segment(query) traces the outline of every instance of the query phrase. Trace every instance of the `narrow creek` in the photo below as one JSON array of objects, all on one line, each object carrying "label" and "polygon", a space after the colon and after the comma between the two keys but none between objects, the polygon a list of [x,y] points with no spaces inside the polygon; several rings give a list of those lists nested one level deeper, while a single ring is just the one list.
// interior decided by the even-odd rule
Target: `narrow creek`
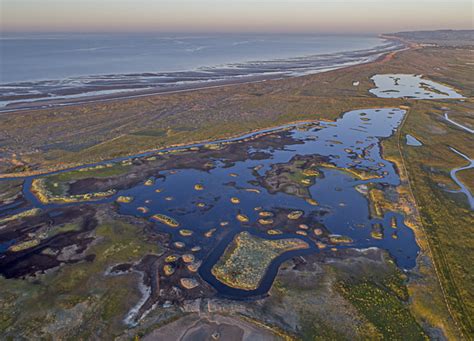
[{"label": "narrow creek", "polygon": [[466,187],[462,181],[460,181],[457,175],[458,172],[474,168],[474,160],[469,158],[469,157],[452,147],[450,147],[451,150],[469,162],[469,164],[468,165],[452,169],[450,172],[451,179],[452,178],[460,188],[459,193],[463,193],[466,197],[470,206],[471,210],[474,210],[474,200],[473,196],[470,191],[469,188]]},{"label": "narrow creek", "polygon": [[449,118],[448,113],[445,113],[444,116],[445,120],[458,127],[470,133],[470,134],[474,134],[474,130],[467,127]]}]

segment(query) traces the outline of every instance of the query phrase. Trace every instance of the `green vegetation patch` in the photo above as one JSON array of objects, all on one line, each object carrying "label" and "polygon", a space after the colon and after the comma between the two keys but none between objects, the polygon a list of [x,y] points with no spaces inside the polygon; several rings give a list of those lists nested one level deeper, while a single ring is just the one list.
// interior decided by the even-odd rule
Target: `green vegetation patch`
[{"label": "green vegetation patch", "polygon": [[174,228],[178,227],[180,225],[178,221],[173,218],[163,214],[156,214],[152,216],[152,220],[153,219],[161,223]]},{"label": "green vegetation patch", "polygon": [[33,208],[33,209],[26,210],[16,214],[8,216],[5,217],[0,219],[0,224],[2,224],[19,219],[33,216],[38,215],[41,211],[41,210],[37,208]]},{"label": "green vegetation patch", "polygon": [[31,186],[31,190],[35,195],[43,204],[47,204],[52,202],[61,203],[73,203],[91,201],[103,199],[111,196],[115,194],[115,190],[111,189],[103,192],[95,192],[82,194],[70,195],[55,195],[48,190],[45,178],[38,178],[33,180]]},{"label": "green vegetation patch", "polygon": [[396,296],[372,283],[368,281],[356,284],[340,283],[338,288],[342,295],[352,303],[360,313],[366,317],[379,331],[383,335],[383,339],[390,340],[426,340],[427,338],[419,324],[415,320],[407,308]]},{"label": "green vegetation patch", "polygon": [[257,289],[269,265],[275,258],[284,253],[292,250],[305,249],[309,247],[307,243],[297,238],[273,240],[266,240],[252,235],[247,232],[242,232],[235,237],[233,241],[227,248],[222,256],[212,269],[212,274],[220,281],[229,286],[244,290],[253,290]]},{"label": "green vegetation patch", "polygon": [[69,182],[74,181],[91,178],[98,178],[98,179],[114,177],[126,174],[132,166],[128,164],[112,163],[107,163],[109,164],[100,165],[93,167],[84,168],[72,171],[64,172],[45,177],[45,187],[51,194],[61,196],[67,191]]}]

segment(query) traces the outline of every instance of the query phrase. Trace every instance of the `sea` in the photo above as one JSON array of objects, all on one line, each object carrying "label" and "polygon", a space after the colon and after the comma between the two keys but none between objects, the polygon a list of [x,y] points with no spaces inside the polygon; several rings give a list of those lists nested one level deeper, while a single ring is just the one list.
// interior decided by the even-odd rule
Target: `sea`
[{"label": "sea", "polygon": [[370,61],[383,53],[400,48],[399,43],[374,36],[347,35],[273,34],[160,34],[154,33],[118,34],[25,34],[9,34],[0,35],[0,109],[26,107],[56,100],[64,101],[106,96],[179,89],[237,81],[263,80],[271,78],[299,76]]}]

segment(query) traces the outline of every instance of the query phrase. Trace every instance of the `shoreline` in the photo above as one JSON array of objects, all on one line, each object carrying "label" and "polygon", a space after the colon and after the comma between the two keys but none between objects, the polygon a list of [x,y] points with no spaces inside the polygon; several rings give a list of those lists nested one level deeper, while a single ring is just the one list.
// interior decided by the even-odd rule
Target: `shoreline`
[{"label": "shoreline", "polygon": [[[105,87],[99,88],[93,91],[112,91],[115,93],[88,96],[87,93],[76,98],[42,98],[33,98],[11,104],[7,104],[3,107],[0,107],[0,115],[13,114],[16,112],[33,111],[55,108],[62,108],[77,105],[93,103],[103,103],[161,95],[212,89],[247,84],[253,84],[262,82],[304,77],[332,71],[350,68],[356,66],[379,62],[387,58],[387,56],[389,61],[396,53],[404,51],[411,48],[411,44],[399,38],[390,36],[380,35],[379,38],[384,39],[390,42],[398,42],[397,46],[393,46],[393,50],[385,51],[381,48],[372,53],[367,52],[361,56],[364,60],[346,63],[328,65],[316,71],[300,74],[292,75],[285,74],[289,70],[283,70],[269,74],[236,76],[227,80],[215,80],[203,81],[196,84],[183,84],[162,88],[157,87],[140,90],[131,88],[121,90],[117,88],[113,89]],[[353,54],[361,51],[349,51]]]}]

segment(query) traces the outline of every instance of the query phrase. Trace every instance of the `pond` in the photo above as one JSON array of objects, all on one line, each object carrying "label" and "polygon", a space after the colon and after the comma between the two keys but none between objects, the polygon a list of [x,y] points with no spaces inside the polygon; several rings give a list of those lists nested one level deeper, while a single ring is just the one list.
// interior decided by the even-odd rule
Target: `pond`
[{"label": "pond", "polygon": [[375,84],[376,88],[370,90],[371,93],[381,98],[402,98],[425,99],[462,99],[464,97],[451,88],[442,84],[424,78],[420,75],[402,74],[378,74],[371,78]]},{"label": "pond", "polygon": [[423,144],[417,139],[413,136],[409,134],[407,134],[406,137],[406,144],[410,146],[422,146]]}]

